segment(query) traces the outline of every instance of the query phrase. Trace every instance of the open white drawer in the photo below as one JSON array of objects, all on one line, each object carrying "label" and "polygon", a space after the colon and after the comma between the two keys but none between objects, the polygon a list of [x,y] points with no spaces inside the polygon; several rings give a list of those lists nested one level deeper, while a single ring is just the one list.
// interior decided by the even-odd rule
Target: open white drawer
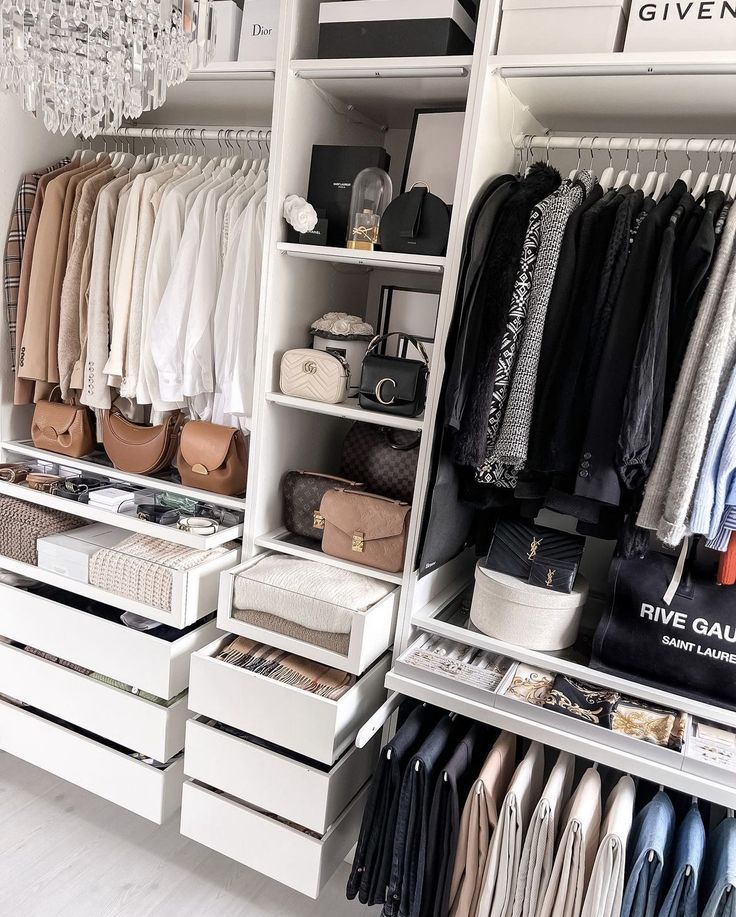
[{"label": "open white drawer", "polygon": [[188,687],[190,655],[211,642],[217,633],[214,620],[200,625],[172,642],[129,628],[124,625],[8,585],[0,585],[0,635],[95,671],[162,698],[170,700]]},{"label": "open white drawer", "polygon": [[183,777],[183,757],[177,759],[162,771],[132,757],[0,699],[0,749],[39,767],[158,824],[163,823],[179,809]]},{"label": "open white drawer", "polygon": [[400,594],[398,587],[374,604],[365,612],[354,612],[349,638],[348,655],[343,654],[239,620],[233,607],[236,577],[260,561],[264,555],[260,555],[223,573],[221,577],[218,611],[218,626],[221,630],[242,635],[249,638],[357,675],[363,672],[393,644]]},{"label": "open white drawer", "polygon": [[172,582],[171,609],[156,607],[113,593],[94,585],[72,579],[55,570],[45,569],[0,555],[0,569],[7,570],[125,611],[129,611],[178,629],[183,629],[214,612],[217,607],[220,573],[238,561],[239,551],[233,548],[187,571],[171,570]]},{"label": "open white drawer", "polygon": [[380,745],[378,734],[363,750],[353,747],[331,768],[323,769],[316,764],[290,757],[287,752],[262,746],[219,729],[209,720],[193,719],[187,723],[185,759],[185,775],[322,835],[337,818],[373,774]]},{"label": "open white drawer", "polygon": [[360,794],[327,833],[321,836],[301,831],[268,814],[248,807],[229,797],[191,782],[186,782],[183,787],[181,833],[315,900],[357,840],[367,791]]},{"label": "open white drawer", "polygon": [[331,700],[266,677],[214,658],[233,638],[229,636],[214,642],[192,656],[189,696],[189,706],[192,711],[239,729],[323,763],[333,764],[352,742],[359,729],[385,699],[384,678],[390,667],[390,655],[383,656],[338,700]]},{"label": "open white drawer", "polygon": [[170,706],[166,707],[115,687],[97,681],[90,677],[7,644],[0,644],[0,693],[22,701],[102,737],[162,762],[167,761],[183,749],[188,715],[186,696],[181,698]]}]

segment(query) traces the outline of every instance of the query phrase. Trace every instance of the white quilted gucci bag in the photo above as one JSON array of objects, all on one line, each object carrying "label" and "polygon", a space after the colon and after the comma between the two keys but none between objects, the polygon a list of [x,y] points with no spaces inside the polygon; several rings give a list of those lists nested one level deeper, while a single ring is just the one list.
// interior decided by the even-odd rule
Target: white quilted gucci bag
[{"label": "white quilted gucci bag", "polygon": [[280,370],[280,387],[283,394],[295,397],[332,404],[344,402],[348,396],[350,377],[350,368],[345,359],[332,353],[309,349],[295,349],[286,352],[282,358]]}]

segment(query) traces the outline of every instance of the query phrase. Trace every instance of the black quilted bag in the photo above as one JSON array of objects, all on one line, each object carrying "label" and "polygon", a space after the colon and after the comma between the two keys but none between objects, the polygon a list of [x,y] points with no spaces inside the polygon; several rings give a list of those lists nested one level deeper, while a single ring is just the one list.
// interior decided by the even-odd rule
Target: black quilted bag
[{"label": "black quilted bag", "polygon": [[356,421],[349,431],[344,442],[341,472],[344,476],[362,481],[369,493],[412,504],[419,455],[420,433],[397,430]]},{"label": "black quilted bag", "polygon": [[324,522],[319,512],[322,499],[325,493],[336,488],[348,488],[354,490],[365,490],[364,484],[354,481],[323,474],[301,471],[293,471],[286,474],[282,482],[283,510],[283,523],[287,530],[293,534],[321,542],[323,536]]}]

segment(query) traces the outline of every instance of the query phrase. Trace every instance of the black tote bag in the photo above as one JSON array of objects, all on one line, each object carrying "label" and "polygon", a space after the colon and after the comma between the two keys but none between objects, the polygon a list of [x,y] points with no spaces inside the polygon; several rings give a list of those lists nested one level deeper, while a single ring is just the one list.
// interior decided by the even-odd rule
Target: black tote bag
[{"label": "black tote bag", "polygon": [[736,588],[722,587],[693,569],[692,558],[685,559],[684,549],[680,559],[656,552],[650,552],[643,558],[615,558],[610,569],[607,611],[599,623],[594,639],[591,666],[596,669],[685,695],[700,701],[736,710]]}]

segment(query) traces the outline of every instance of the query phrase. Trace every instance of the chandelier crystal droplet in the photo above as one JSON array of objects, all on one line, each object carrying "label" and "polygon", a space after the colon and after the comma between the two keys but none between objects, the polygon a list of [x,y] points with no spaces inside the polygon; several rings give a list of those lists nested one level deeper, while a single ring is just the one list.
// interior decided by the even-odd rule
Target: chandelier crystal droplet
[{"label": "chandelier crystal droplet", "polygon": [[0,0],[0,89],[18,95],[25,110],[38,116],[49,131],[89,138],[164,104],[168,88],[185,80],[192,68],[204,66],[210,59],[209,22],[209,0]]}]

